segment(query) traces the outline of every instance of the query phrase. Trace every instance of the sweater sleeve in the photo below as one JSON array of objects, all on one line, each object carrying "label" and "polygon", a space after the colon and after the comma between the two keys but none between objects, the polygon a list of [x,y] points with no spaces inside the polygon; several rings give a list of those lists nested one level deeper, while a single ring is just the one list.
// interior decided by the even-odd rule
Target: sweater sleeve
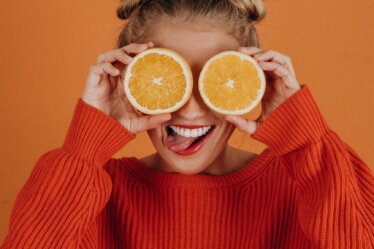
[{"label": "sweater sleeve", "polygon": [[9,223],[9,229],[1,248],[8,249],[30,248],[34,249],[45,248],[78,248],[86,231],[104,207],[109,199],[112,187],[112,183],[109,176],[103,167],[107,160],[136,135],[130,132],[114,119],[92,106],[87,104],[79,97],[63,146],[47,152],[38,159],[28,179],[18,194],[12,209]]},{"label": "sweater sleeve", "polygon": [[374,177],[367,165],[350,146],[345,143],[334,131],[330,129],[322,115],[307,85],[302,85],[301,89],[280,105],[262,124],[251,137],[267,145],[271,151],[275,154],[295,183],[297,191],[298,219],[303,231],[310,239],[316,248],[363,249],[374,248]]}]

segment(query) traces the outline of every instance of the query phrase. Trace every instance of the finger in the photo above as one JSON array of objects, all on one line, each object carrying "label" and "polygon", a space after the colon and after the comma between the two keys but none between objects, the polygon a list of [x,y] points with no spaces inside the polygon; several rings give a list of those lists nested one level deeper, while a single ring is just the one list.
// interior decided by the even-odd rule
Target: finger
[{"label": "finger", "polygon": [[241,52],[245,52],[244,53],[252,56],[258,53],[262,52],[262,49],[261,49],[257,47],[251,46],[253,47],[239,47],[239,49],[237,49]]},{"label": "finger", "polygon": [[121,97],[121,87],[122,89],[121,81],[118,77],[114,76],[109,76],[109,83],[110,89],[109,94],[119,98]]},{"label": "finger", "polygon": [[124,99],[125,98],[125,94],[124,89],[123,80],[120,75],[119,77],[110,77],[110,82],[113,82],[113,84],[115,87],[113,92],[115,92],[117,97],[120,99]]},{"label": "finger", "polygon": [[[148,115],[140,115],[138,116],[138,120],[136,120],[136,131],[133,132],[135,132],[144,131],[150,129],[156,128],[157,127],[163,123],[171,119],[171,114],[169,113],[164,113],[166,114]],[[135,121],[134,124],[135,126]]]},{"label": "finger", "polygon": [[[116,61],[117,62],[114,62],[111,64],[121,72],[123,72],[127,66],[127,64],[124,64],[120,62]],[[120,74],[119,77],[122,78],[123,76],[123,74]]]},{"label": "finger", "polygon": [[99,75],[108,74],[114,76],[116,76],[121,72],[110,63],[108,62],[102,62],[102,63],[94,65],[91,68],[91,73]]},{"label": "finger", "polygon": [[119,61],[123,63],[124,64],[128,64],[132,61],[132,57],[128,55],[121,49],[116,49],[114,50],[113,50],[100,54],[97,59],[97,63],[108,62],[112,62]]},{"label": "finger", "polygon": [[267,51],[263,51],[260,53],[256,54],[255,58],[259,60],[273,60],[282,64],[286,62],[285,57],[286,56],[276,51],[272,50],[265,50]]},{"label": "finger", "polygon": [[171,114],[169,113],[163,113],[165,114],[149,115],[145,117],[148,118],[148,127],[146,128],[150,129],[158,127],[161,124],[171,119]]},{"label": "finger", "polygon": [[272,72],[277,76],[281,78],[287,83],[292,81],[293,77],[290,71],[290,70],[283,66],[278,63],[274,62],[265,62],[263,61],[258,63],[263,70]]},{"label": "finger", "polygon": [[258,128],[259,126],[259,122],[250,120],[248,120],[239,116],[229,115],[225,115],[224,118],[228,121],[234,124],[238,130],[248,133],[252,135]]},{"label": "finger", "polygon": [[151,47],[153,43],[149,42],[150,43],[141,43],[143,44],[136,43],[132,43],[128,45],[121,48],[124,51],[128,54],[136,54],[140,53],[145,50]]},{"label": "finger", "polygon": [[276,62],[288,68],[294,77],[295,77],[295,73],[290,57],[282,54],[276,51],[272,50],[269,50],[258,53],[253,57],[258,61],[271,61]]}]

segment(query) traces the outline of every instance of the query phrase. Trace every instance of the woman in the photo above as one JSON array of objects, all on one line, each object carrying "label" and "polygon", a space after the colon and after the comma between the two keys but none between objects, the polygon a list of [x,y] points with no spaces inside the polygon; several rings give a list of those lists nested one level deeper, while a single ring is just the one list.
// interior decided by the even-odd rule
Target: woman
[{"label": "woman", "polygon": [[[371,248],[374,244],[373,227],[373,213],[374,179],[368,167],[359,157],[327,124],[316,104],[307,85],[298,83],[289,57],[277,51],[260,49],[254,25],[265,16],[265,8],[261,1],[251,0],[193,1],[145,1],[122,1],[117,17],[129,20],[119,37],[116,49],[101,54],[90,70],[83,95],[78,101],[67,136],[62,147],[48,152],[40,157],[30,177],[19,194],[12,212],[9,231],[2,248]],[[152,47],[167,47],[179,52],[189,63],[193,72],[195,85],[202,66],[211,56],[226,50],[238,50],[254,57],[267,75],[267,91],[262,101],[263,110],[260,117],[254,122],[238,116],[224,116],[210,110],[204,105],[196,86],[186,105],[171,114],[144,115],[134,109],[124,95],[121,76],[133,56]],[[142,131],[147,132],[157,152],[142,159],[132,157],[116,159],[110,157]],[[231,147],[226,143],[235,128],[248,133],[253,137],[269,146],[259,155]],[[197,127],[211,129],[201,146],[189,155],[181,155],[194,141],[184,136],[186,131]],[[180,127],[176,135],[170,132],[170,126]]]}]

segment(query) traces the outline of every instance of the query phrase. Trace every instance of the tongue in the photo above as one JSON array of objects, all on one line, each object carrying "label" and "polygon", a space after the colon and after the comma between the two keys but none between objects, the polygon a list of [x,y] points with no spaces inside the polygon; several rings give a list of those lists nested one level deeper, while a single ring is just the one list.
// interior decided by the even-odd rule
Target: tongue
[{"label": "tongue", "polygon": [[179,152],[184,150],[188,148],[196,138],[197,137],[190,137],[188,138],[175,134],[173,135],[169,135],[166,140],[166,146],[171,150],[175,152]]}]

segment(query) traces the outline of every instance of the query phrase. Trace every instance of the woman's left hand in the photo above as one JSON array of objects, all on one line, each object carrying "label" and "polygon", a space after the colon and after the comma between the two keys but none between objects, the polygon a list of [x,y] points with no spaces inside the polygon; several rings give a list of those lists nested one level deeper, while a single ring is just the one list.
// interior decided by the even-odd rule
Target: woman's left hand
[{"label": "woman's left hand", "polygon": [[262,112],[256,120],[252,121],[239,116],[231,115],[225,115],[224,118],[235,125],[240,130],[248,133],[253,134],[272,112],[288,98],[301,88],[301,86],[296,79],[292,63],[290,57],[273,50],[262,50],[256,47],[240,47],[239,51],[251,56],[255,59],[263,70],[266,76],[266,89],[263,97],[261,101],[262,103]]}]

